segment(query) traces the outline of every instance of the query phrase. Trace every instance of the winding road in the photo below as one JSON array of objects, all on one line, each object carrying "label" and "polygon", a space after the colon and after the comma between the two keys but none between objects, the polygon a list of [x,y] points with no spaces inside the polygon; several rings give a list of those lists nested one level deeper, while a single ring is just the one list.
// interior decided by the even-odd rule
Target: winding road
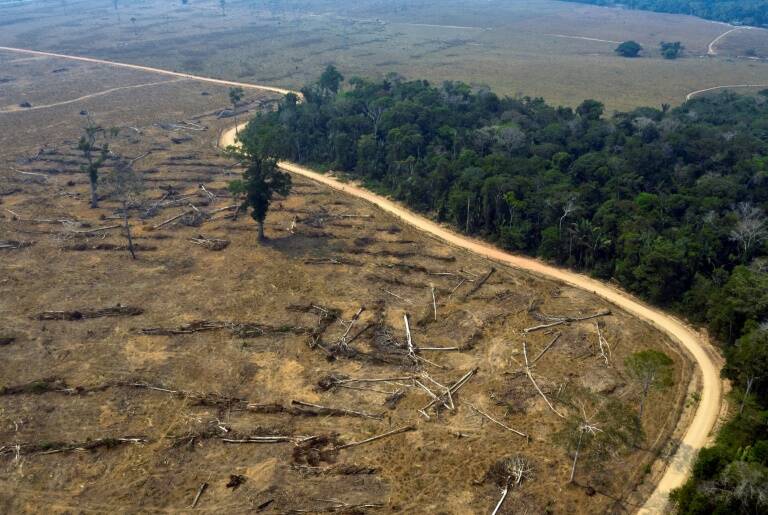
[{"label": "winding road", "polygon": [[[653,493],[639,512],[644,515],[664,512],[670,490],[680,486],[687,478],[697,451],[708,443],[721,409],[722,391],[718,365],[713,357],[716,353],[708,341],[682,322],[658,309],[646,305],[628,294],[609,285],[580,274],[548,265],[535,259],[510,254],[481,241],[454,232],[384,197],[375,194],[354,184],[345,183],[331,176],[318,173],[293,163],[279,162],[280,168],[367,201],[414,227],[449,243],[503,264],[562,282],[593,293],[656,327],[681,345],[692,357],[698,366],[701,376],[700,400],[692,420],[666,470]],[[107,65],[227,86],[285,94],[295,92],[280,88],[217,79],[143,66],[90,58],[0,46],[0,50]],[[235,144],[237,130],[246,124],[225,131],[219,140],[220,147]]]}]

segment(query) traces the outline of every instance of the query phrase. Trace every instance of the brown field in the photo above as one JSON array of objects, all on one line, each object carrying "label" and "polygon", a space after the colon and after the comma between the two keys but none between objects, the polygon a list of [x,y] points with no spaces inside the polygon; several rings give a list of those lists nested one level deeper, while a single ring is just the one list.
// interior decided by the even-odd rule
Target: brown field
[{"label": "brown field", "polygon": [[[691,17],[595,7],[548,0],[533,2],[518,0],[462,1],[364,0],[341,3],[333,0],[252,2],[227,0],[223,12],[217,0],[195,0],[185,7],[176,1],[117,2],[117,10],[109,0],[70,0],[48,4],[43,15],[34,3],[0,7],[0,45],[91,56],[296,89],[315,79],[327,64],[335,63],[345,75],[377,76],[391,72],[434,81],[461,80],[477,86],[486,84],[502,94],[540,96],[554,104],[576,105],[586,98],[597,98],[611,110],[624,110],[643,105],[679,104],[688,92],[718,85],[763,83],[768,75],[768,62],[737,58],[752,48],[756,57],[767,57],[768,31],[738,31],[721,40],[717,57],[705,58],[708,43],[728,29],[725,25]],[[631,39],[640,42],[647,51],[641,59],[623,59],[614,54],[615,42]],[[688,48],[684,58],[669,62],[658,55],[658,46],[661,41],[680,41]]]},{"label": "brown field", "polygon": [[[599,319],[613,352],[608,367],[598,355],[595,319],[526,334],[521,330],[541,323],[542,315],[581,316],[612,308],[594,295],[497,265],[422,235],[369,205],[302,179],[296,179],[293,194],[276,202],[267,220],[268,243],[257,243],[254,223],[245,215],[233,222],[222,209],[233,202],[224,188],[238,173],[214,146],[219,130],[234,123],[215,116],[227,106],[226,90],[188,81],[118,91],[63,105],[0,114],[0,241],[18,242],[0,249],[0,454],[0,510],[4,512],[187,512],[203,482],[209,485],[197,504],[201,512],[328,512],[330,497],[351,505],[374,503],[396,513],[461,513],[490,511],[501,493],[487,473],[498,460],[521,453],[532,461],[535,477],[510,493],[502,513],[591,513],[632,511],[662,469],[653,459],[670,455],[677,420],[692,411],[687,392],[693,366],[664,335],[619,310]],[[535,378],[558,411],[573,412],[613,399],[635,407],[638,392],[627,377],[623,359],[639,349],[664,350],[675,362],[675,386],[652,394],[643,421],[644,443],[601,464],[580,463],[576,485],[566,485],[571,459],[553,436],[563,425],[521,371],[523,342],[535,357],[560,332],[561,337],[535,366]],[[107,195],[95,211],[87,207],[88,185],[76,147],[85,108],[103,125],[121,127],[112,151],[131,158],[152,152],[134,165],[143,177],[144,195],[130,207],[130,222],[139,248],[137,261],[118,248],[125,243],[120,230],[91,231],[119,223],[119,204]],[[0,53],[3,73],[14,80],[3,85],[2,110],[11,109],[22,97],[36,107],[54,104],[119,87],[168,79],[51,59],[19,60],[17,55]],[[371,389],[321,388],[319,382],[330,375],[358,378],[410,377],[423,373],[446,386],[477,367],[478,371],[453,398],[455,409],[424,417],[417,411],[431,400],[412,380],[346,384]],[[406,354],[403,317],[407,312],[416,347],[459,347],[458,352],[423,351],[417,368]],[[292,400],[371,414],[373,419],[327,412],[310,416]],[[332,447],[413,425],[416,430],[360,446],[333,451]],[[134,316],[88,318],[89,311],[117,306],[138,308]],[[335,346],[360,307],[366,307],[348,334],[365,329],[347,348]],[[36,316],[53,310],[85,313],[85,320],[41,320]],[[223,441],[268,435],[287,436],[284,443],[238,444]],[[199,236],[230,241],[226,248],[215,252],[190,242]],[[476,414],[470,404],[531,437],[528,441]],[[212,215],[189,215],[155,230],[162,221],[193,208]],[[251,95],[244,109],[265,108],[271,97]],[[226,486],[233,474],[246,479],[237,490]],[[398,390],[405,396],[391,407],[384,400]],[[191,121],[205,130],[179,129],[182,121]],[[480,287],[480,279],[492,267],[498,270]],[[212,200],[201,190],[200,183],[216,195]],[[435,288],[436,316],[430,290]]]}]

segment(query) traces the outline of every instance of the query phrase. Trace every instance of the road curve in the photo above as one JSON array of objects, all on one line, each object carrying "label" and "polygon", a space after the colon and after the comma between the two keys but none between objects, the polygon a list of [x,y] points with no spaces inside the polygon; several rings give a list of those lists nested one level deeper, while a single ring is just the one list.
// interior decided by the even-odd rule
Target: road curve
[{"label": "road curve", "polygon": [[721,89],[742,88],[761,88],[763,87],[768,88],[768,84],[737,84],[735,85],[725,85],[712,87],[694,91],[687,94],[686,97],[686,101],[691,100],[695,96],[702,93],[713,91]]},{"label": "road curve", "polygon": [[[594,293],[617,306],[658,328],[677,342],[691,354],[701,372],[702,382],[699,404],[693,419],[667,469],[653,493],[639,512],[644,515],[664,512],[669,491],[683,484],[687,478],[697,451],[708,443],[710,434],[720,413],[722,393],[718,367],[710,355],[711,347],[709,342],[683,323],[657,309],[645,305],[628,294],[589,277],[545,264],[537,260],[507,253],[484,242],[458,234],[385,198],[353,184],[344,183],[330,176],[321,174],[292,163],[280,162],[281,168],[365,200],[398,217],[403,221],[449,243],[510,266],[563,282]],[[0,50],[100,64],[196,80],[209,83],[284,94],[296,92],[280,88],[216,79],[154,68],[105,60],[0,46]],[[233,127],[222,134],[219,143],[222,147],[234,144],[238,127]]]}]

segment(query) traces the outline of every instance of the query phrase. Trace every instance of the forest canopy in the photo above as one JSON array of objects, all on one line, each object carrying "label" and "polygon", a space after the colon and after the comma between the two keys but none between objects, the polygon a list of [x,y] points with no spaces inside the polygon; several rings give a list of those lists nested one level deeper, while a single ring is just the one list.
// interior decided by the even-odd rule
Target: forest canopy
[{"label": "forest canopy", "polygon": [[575,2],[612,7],[624,7],[632,9],[645,10],[668,13],[693,15],[703,18],[736,24],[768,27],[768,0],[571,0]]},{"label": "forest canopy", "polygon": [[764,351],[768,326],[768,129],[768,89],[750,97],[727,92],[691,100],[679,107],[646,107],[606,117],[602,103],[587,99],[576,108],[550,106],[539,97],[501,98],[489,90],[449,81],[438,87],[421,80],[407,80],[395,75],[377,81],[355,78],[345,84],[340,73],[330,66],[318,81],[302,89],[304,100],[288,94],[276,110],[255,116],[240,137],[257,145],[265,155],[346,173],[366,185],[463,232],[485,238],[506,249],[532,255],[612,281],[650,301],[682,313],[694,322],[705,324],[723,346],[728,362],[725,373],[745,399],[746,408],[727,430],[738,435],[739,443],[719,450],[717,466],[695,476],[678,498],[681,513],[707,513],[716,507],[735,506],[733,498],[701,493],[703,481],[734,489],[736,471],[768,478],[768,466],[764,454],[752,461],[743,461],[745,444],[768,448],[766,425],[768,401],[768,359],[749,359]]}]

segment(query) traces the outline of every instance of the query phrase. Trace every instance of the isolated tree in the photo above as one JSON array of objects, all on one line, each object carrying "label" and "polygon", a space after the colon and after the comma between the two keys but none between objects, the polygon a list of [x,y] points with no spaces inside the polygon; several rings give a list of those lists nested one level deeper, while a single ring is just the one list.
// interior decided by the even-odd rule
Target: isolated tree
[{"label": "isolated tree", "polygon": [[645,401],[651,390],[665,388],[671,385],[673,381],[672,372],[673,361],[665,353],[654,350],[645,350],[634,353],[625,360],[625,365],[630,376],[633,380],[637,382],[641,392],[639,408],[639,418],[642,419]]},{"label": "isolated tree", "polygon": [[761,328],[753,331],[739,339],[736,344],[727,350],[727,364],[723,370],[723,374],[744,389],[739,413],[743,413],[746,401],[756,385],[768,376],[768,331]]},{"label": "isolated tree", "polygon": [[684,46],[678,41],[676,42],[660,42],[660,51],[662,56],[666,59],[674,59],[678,58],[684,49]]},{"label": "isolated tree", "polygon": [[258,225],[258,241],[264,241],[264,222],[270,205],[275,195],[287,196],[290,192],[292,184],[290,175],[279,170],[276,160],[266,148],[263,141],[257,136],[249,137],[240,137],[240,146],[230,146],[227,152],[246,167],[240,184],[235,181],[229,185],[230,191],[243,191],[244,198],[240,208],[246,211],[250,209],[251,216]]},{"label": "isolated tree", "polygon": [[[579,402],[575,413],[567,417],[563,428],[554,435],[555,441],[561,444],[573,458],[568,483],[574,483],[578,464],[582,461],[594,466],[606,460],[617,456],[626,450],[638,444],[642,438],[642,430],[638,417],[620,401],[608,398],[593,398],[588,400],[591,408],[586,407],[584,402]],[[586,413],[591,409],[593,414]]]},{"label": "isolated tree", "polygon": [[130,19],[132,26],[134,30],[134,34],[137,35],[138,33],[137,29],[136,28],[136,23],[137,19],[136,18],[132,16]]},{"label": "isolated tree", "polygon": [[[107,141],[97,144],[98,135],[105,133],[103,129],[94,123],[92,119],[88,117],[86,126],[83,130],[84,132],[79,141],[78,148],[87,162],[87,165],[82,165],[81,170],[88,174],[91,192],[90,208],[98,208],[98,194],[97,189],[98,183],[99,171],[109,156],[109,146]],[[112,133],[117,134],[113,128]]]},{"label": "isolated tree", "polygon": [[137,259],[132,237],[128,213],[130,205],[136,203],[139,199],[144,189],[141,175],[133,169],[134,161],[127,160],[123,158],[118,158],[111,172],[106,178],[106,182],[109,188],[109,194],[120,203],[123,221],[123,228],[129,252],[133,259]]},{"label": "isolated tree", "polygon": [[637,57],[642,50],[642,46],[633,40],[629,40],[621,43],[615,50],[617,54],[623,57],[632,58]]},{"label": "isolated tree", "polygon": [[221,8],[222,12],[222,16],[226,16],[226,10],[225,12],[226,6],[226,0],[219,0],[219,4]]},{"label": "isolated tree", "polygon": [[234,87],[229,89],[229,98],[231,103],[233,107],[233,113],[235,120],[236,135],[238,133],[237,110],[237,106],[242,99],[244,95],[244,91],[242,87]]},{"label": "isolated tree", "polygon": [[750,202],[742,202],[737,205],[736,212],[737,222],[730,234],[731,241],[737,242],[741,250],[743,259],[748,259],[751,250],[757,245],[768,239],[768,224],[765,214],[762,209],[755,207]]}]

